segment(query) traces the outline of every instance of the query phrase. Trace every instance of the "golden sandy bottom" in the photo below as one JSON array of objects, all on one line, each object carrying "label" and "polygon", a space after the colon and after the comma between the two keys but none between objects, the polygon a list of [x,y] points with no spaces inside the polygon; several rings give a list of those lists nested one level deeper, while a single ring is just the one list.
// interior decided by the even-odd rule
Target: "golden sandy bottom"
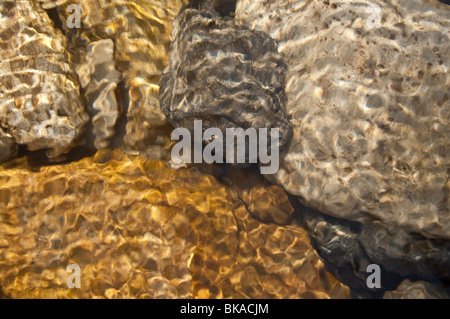
[{"label": "golden sandy bottom", "polygon": [[[254,218],[260,209],[269,210],[272,202],[281,210],[288,211],[292,209],[286,202],[279,206],[285,195],[271,188],[261,196],[261,185],[244,192],[245,205],[234,189],[218,182],[213,176],[204,174],[195,169],[170,169],[162,162],[125,155],[119,151],[100,151],[95,156],[68,164],[41,168],[39,172],[33,172],[23,157],[0,167],[0,290],[2,297],[13,298],[270,298],[349,298],[349,290],[324,269],[324,265],[311,246],[305,230],[297,227],[264,223]],[[78,264],[81,270],[81,288],[68,288],[66,267],[71,264]],[[273,219],[278,220],[283,214],[277,211]]]}]

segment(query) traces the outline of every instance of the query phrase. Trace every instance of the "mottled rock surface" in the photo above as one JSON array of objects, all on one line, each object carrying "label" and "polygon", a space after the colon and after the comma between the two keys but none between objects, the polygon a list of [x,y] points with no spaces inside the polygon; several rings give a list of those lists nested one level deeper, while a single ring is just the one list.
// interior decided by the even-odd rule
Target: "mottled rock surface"
[{"label": "mottled rock surface", "polygon": [[385,293],[383,297],[385,299],[448,299],[449,295],[441,288],[437,288],[437,287],[427,282],[421,281],[412,282],[406,279],[401,283],[395,291],[390,291]]},{"label": "mottled rock surface", "polygon": [[196,7],[190,7],[180,13],[174,23],[173,41],[170,53],[170,66],[163,74],[160,81],[161,90],[160,95],[162,109],[170,123],[177,127],[188,128],[192,133],[194,126],[194,120],[203,120],[203,130],[210,128],[220,128],[224,137],[226,128],[256,128],[267,128],[269,132],[271,128],[278,128],[280,137],[279,144],[280,151],[288,148],[292,137],[292,129],[286,114],[284,86],[286,66],[278,54],[276,42],[264,33],[251,31],[245,27],[235,25],[233,19],[220,16],[210,3],[206,2]]},{"label": "mottled rock surface", "polygon": [[448,70],[450,54],[450,44],[448,32],[450,25],[450,8],[436,1],[404,0],[380,3],[380,20],[376,14],[377,1],[258,1],[242,0],[238,2],[236,17],[255,29],[267,32],[280,42],[279,49],[289,68],[286,81],[287,107],[294,129],[294,140],[291,148],[274,180],[284,185],[289,192],[299,196],[303,204],[337,217],[363,221],[372,218],[435,238],[450,239],[449,189],[448,178],[450,143],[450,111]]},{"label": "mottled rock surface", "polygon": [[[326,271],[323,264],[309,242],[307,233],[299,227],[267,224],[253,218],[233,188],[219,183],[214,177],[199,172],[195,169],[170,169],[164,163],[104,150],[92,157],[68,164],[42,168],[37,172],[32,172],[24,159],[17,159],[0,168],[0,295],[9,298],[41,297],[84,298],[194,298],[349,298],[349,290]],[[66,285],[68,275],[67,266],[74,263],[81,267],[81,289],[68,289]],[[286,201],[285,194],[265,193],[268,200],[288,214],[292,209]],[[251,206],[251,199],[246,203]]]},{"label": "mottled rock surface", "polygon": [[[305,207],[296,207],[296,213],[294,217],[294,223],[302,226],[311,236],[312,245],[325,262],[327,269],[336,275],[338,279],[352,288],[353,296],[360,298],[380,298],[386,290],[395,290],[403,278],[420,278],[436,282],[443,278],[449,278],[450,247],[448,243],[431,240],[406,232],[403,228],[389,227],[378,222],[367,224],[362,224],[341,219],[337,219]],[[381,268],[381,287],[376,289],[368,288],[366,281],[368,277],[367,267],[372,264],[378,264]]]},{"label": "mottled rock surface", "polygon": [[[55,158],[62,154],[67,152],[76,145],[88,119],[79,95],[79,84],[71,65],[71,55],[66,51],[67,45],[67,40],[60,31],[55,29],[51,20],[35,1],[1,1],[0,6],[0,124],[14,139],[15,143],[26,145],[29,150],[35,150],[46,149],[48,158]],[[8,157],[3,153],[0,157],[4,160]]]},{"label": "mottled rock surface", "polygon": [[[114,144],[114,135],[120,135],[119,144],[129,152],[140,152],[152,157],[162,158],[163,146],[170,142],[170,134],[166,120],[159,107],[158,94],[159,90],[158,81],[161,72],[168,64],[168,50],[171,38],[173,20],[186,0],[139,0],[135,1],[125,0],[68,0],[66,1],[42,1],[44,7],[49,8],[57,6],[62,25],[71,41],[71,50],[77,53],[76,69],[85,89],[84,93],[87,106],[91,114],[95,114],[93,121],[94,133],[93,138],[96,148],[103,148]],[[74,22],[73,15],[77,6],[81,10],[80,28],[70,28],[69,24]],[[111,57],[108,61],[99,61],[102,49],[108,51],[104,58]],[[119,127],[122,114],[124,118],[124,127]],[[119,77],[111,76],[117,72],[121,73]],[[100,54],[95,58],[94,48]]]},{"label": "mottled rock surface", "polygon": [[[403,276],[416,275],[424,279],[449,278],[450,217],[449,186],[450,120],[449,81],[448,70],[450,54],[449,28],[450,8],[435,1],[318,1],[252,1],[242,0],[237,3],[236,19],[256,30],[265,31],[279,41],[279,50],[288,66],[286,82],[287,106],[289,116],[294,129],[294,139],[288,154],[282,162],[280,171],[271,178],[300,200],[302,204],[337,218],[329,221],[314,217],[305,226],[315,239],[321,256],[328,259],[346,283],[363,287],[363,265],[369,262],[382,265],[384,270]],[[344,225],[347,220],[358,226],[353,229]]]}]

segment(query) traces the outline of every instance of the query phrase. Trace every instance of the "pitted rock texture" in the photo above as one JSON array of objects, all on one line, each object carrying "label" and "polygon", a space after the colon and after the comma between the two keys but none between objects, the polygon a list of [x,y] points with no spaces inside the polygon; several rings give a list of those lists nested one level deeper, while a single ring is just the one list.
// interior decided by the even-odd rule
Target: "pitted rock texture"
[{"label": "pitted rock texture", "polygon": [[195,120],[203,120],[203,130],[210,128],[219,128],[225,138],[226,128],[256,128],[267,128],[269,133],[271,128],[279,128],[279,147],[281,151],[288,149],[292,136],[292,128],[287,118],[285,103],[284,83],[286,66],[278,54],[276,42],[264,33],[251,31],[245,27],[235,25],[233,19],[221,17],[208,1],[196,7],[190,7],[182,11],[174,22],[173,42],[171,46],[169,67],[162,76],[160,82],[161,89],[160,93],[161,107],[169,122],[178,127],[188,128],[192,133]]},{"label": "pitted rock texture", "polygon": [[427,282],[421,281],[412,282],[406,279],[401,283],[395,291],[389,291],[384,294],[383,298],[386,299],[449,299],[450,297],[442,287],[437,287]]},{"label": "pitted rock texture", "polygon": [[289,68],[286,80],[287,107],[294,129],[294,141],[278,172],[273,178],[291,193],[298,196],[303,204],[337,217],[360,221],[378,219],[390,226],[399,226],[427,237],[450,240],[449,186],[450,142],[449,60],[450,46],[448,30],[450,26],[450,8],[436,1],[406,0],[380,2],[372,0],[354,1],[284,1],[240,0],[237,5],[236,18],[255,29],[267,32],[280,42],[279,49]]},{"label": "pitted rock texture", "polygon": [[[86,90],[83,91],[90,113],[96,115],[93,125],[95,133],[93,138],[97,149],[111,146],[115,134],[119,134],[123,140],[123,148],[132,153],[145,153],[152,157],[161,158],[164,146],[170,142],[170,134],[166,134],[168,125],[159,107],[158,93],[159,91],[158,80],[162,71],[168,64],[168,51],[171,39],[172,22],[186,0],[85,0],[69,0],[65,1],[42,1],[45,8],[57,7],[63,27],[71,41],[70,50],[77,53],[76,70]],[[78,6],[81,12],[80,28],[70,28],[69,24],[74,22],[73,15]],[[99,61],[101,50],[107,50],[109,61]],[[126,128],[117,127],[122,113],[126,119]],[[95,58],[94,47],[100,55]],[[116,72],[120,73],[119,79],[115,76]]]},{"label": "pitted rock texture", "polygon": [[78,139],[83,132],[85,124],[88,120],[88,116],[85,111],[79,95],[79,84],[71,64],[71,55],[66,51],[67,41],[61,32],[53,28],[53,23],[46,14],[35,1],[1,1],[0,7],[0,124],[14,139],[16,143],[26,145],[29,150],[35,150],[46,149],[48,158],[55,158],[68,151],[79,142]]},{"label": "pitted rock texture", "polygon": [[[92,157],[68,164],[43,167],[37,172],[32,172],[23,157],[0,167],[0,295],[9,298],[212,298],[348,298],[350,290],[326,271],[323,264],[309,243],[307,234],[301,227],[266,224],[252,217],[233,189],[218,182],[214,177],[199,172],[195,169],[169,169],[163,161],[145,160],[139,156],[129,156],[117,151],[102,150]],[[68,289],[66,284],[69,273],[65,271],[69,264],[78,264],[81,270],[81,289]],[[282,194],[267,193],[268,201],[288,213],[292,210]]]}]

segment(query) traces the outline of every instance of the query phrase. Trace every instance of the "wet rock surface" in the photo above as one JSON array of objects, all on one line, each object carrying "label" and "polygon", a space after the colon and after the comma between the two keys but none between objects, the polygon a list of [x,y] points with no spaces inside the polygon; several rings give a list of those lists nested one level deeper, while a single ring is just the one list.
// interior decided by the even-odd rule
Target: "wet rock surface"
[{"label": "wet rock surface", "polygon": [[[267,32],[279,42],[279,51],[288,66],[286,81],[287,109],[294,131],[294,139],[287,155],[282,161],[280,171],[270,179],[281,185],[303,204],[336,218],[324,220],[316,216],[306,223],[306,228],[317,243],[318,252],[333,265],[337,274],[345,268],[344,282],[364,288],[363,275],[367,263],[377,263],[384,267],[383,271],[400,276],[415,276],[427,280],[448,280],[450,235],[449,192],[449,112],[448,66],[450,55],[448,34],[450,11],[448,7],[435,1],[399,1],[380,4],[375,1],[255,1],[240,0],[236,6],[236,19],[255,30]],[[349,227],[347,221],[358,227]]]},{"label": "wet rock surface", "polygon": [[265,179],[259,173],[255,167],[251,169],[233,168],[228,166],[219,178],[224,183],[231,186],[235,190],[242,201],[253,218],[265,223],[281,225],[291,225],[294,210],[288,196],[283,188],[277,185],[273,185]]},{"label": "wet rock surface", "polygon": [[317,250],[319,256],[323,259],[328,270],[335,274],[340,281],[345,283],[352,288],[352,293],[354,297],[372,298],[381,297],[385,290],[394,289],[400,283],[398,275],[388,281],[387,278],[392,277],[392,274],[387,274],[385,268],[382,269],[383,279],[381,282],[381,289],[369,289],[366,282],[368,274],[366,271],[368,266],[374,262],[367,255],[364,248],[360,242],[359,236],[361,227],[359,224],[349,223],[342,220],[335,220],[321,213],[305,207],[301,207],[297,206],[294,222],[299,224],[309,233],[313,247]]},{"label": "wet rock surface", "polygon": [[[170,65],[160,79],[161,93],[161,108],[171,124],[177,127],[187,128],[193,133],[195,120],[203,120],[203,130],[210,128],[219,128],[225,138],[226,128],[256,128],[267,128],[270,137],[270,128],[279,128],[279,147],[282,152],[288,148],[292,137],[292,128],[286,117],[284,85],[286,67],[277,51],[276,42],[263,32],[255,32],[241,26],[236,26],[231,18],[221,16],[208,1],[196,6],[188,7],[179,14],[174,23],[173,41],[170,53]],[[246,154],[246,164],[250,156]]]},{"label": "wet rock surface", "polygon": [[[297,226],[266,224],[252,217],[234,189],[195,169],[170,169],[161,161],[144,160],[141,156],[128,156],[118,151],[113,152],[104,150],[92,157],[68,164],[43,167],[33,173],[23,157],[0,167],[0,287],[2,295],[9,298],[37,297],[42,298],[94,298],[193,298],[349,298],[349,290],[326,271],[323,264],[309,242],[307,233]],[[69,273],[65,271],[69,264],[78,264],[81,270],[81,289],[68,289],[66,284]],[[287,214],[293,209],[286,202],[285,195],[272,193],[270,201]]]},{"label": "wet rock surface", "polygon": [[[71,56],[67,50],[67,40],[60,31],[55,29],[51,20],[35,1],[1,1],[0,9],[0,124],[4,131],[1,135],[3,145],[11,143],[10,138],[5,139],[5,132],[14,138],[15,143],[25,145],[30,150],[45,150],[48,157],[53,159],[68,151],[80,142],[79,138],[84,131],[84,127],[88,119],[79,95],[79,85],[71,64]],[[8,150],[0,155],[0,160],[5,160],[14,155],[14,151]]]}]

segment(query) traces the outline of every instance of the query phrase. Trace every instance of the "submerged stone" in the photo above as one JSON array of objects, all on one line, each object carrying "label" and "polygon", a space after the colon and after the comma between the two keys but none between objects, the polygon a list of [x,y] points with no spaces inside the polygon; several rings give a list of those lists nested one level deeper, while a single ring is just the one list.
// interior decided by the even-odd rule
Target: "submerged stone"
[{"label": "submerged stone", "polygon": [[[160,92],[161,108],[170,123],[177,127],[186,128],[193,132],[195,120],[202,120],[204,129],[217,128],[221,130],[224,137],[227,128],[255,129],[266,128],[270,133],[272,128],[279,128],[279,149],[282,153],[288,148],[292,137],[292,129],[286,115],[284,85],[286,67],[277,50],[277,43],[263,32],[252,31],[245,27],[235,25],[233,19],[221,16],[207,1],[197,7],[189,7],[180,12],[174,23],[173,40],[170,53],[170,64],[163,74],[160,81],[161,90]],[[249,154],[245,163],[249,163]]]},{"label": "submerged stone", "polygon": [[[349,298],[349,289],[326,271],[323,264],[310,244],[307,233],[299,227],[265,224],[252,216],[260,209],[257,198],[246,197],[246,202],[253,212],[249,212],[233,188],[220,183],[213,177],[193,169],[171,169],[162,161],[145,160],[139,156],[127,156],[120,152],[102,150],[92,157],[65,165],[54,165],[33,173],[23,157],[0,168],[0,266],[0,295],[9,298],[270,298]],[[67,288],[67,267],[73,264],[80,266],[80,289]],[[278,208],[290,212],[285,193],[268,192],[264,195],[272,203],[286,203]]]},{"label": "submerged stone", "polygon": [[391,224],[400,225],[434,238],[450,239],[450,225],[448,176],[450,141],[450,105],[448,83],[449,79],[450,43],[447,31],[450,25],[450,8],[436,1],[400,0],[395,8],[387,5],[380,8],[380,13],[384,18],[377,22],[375,1],[342,1],[338,3],[318,1],[257,1],[243,0],[238,2],[236,18],[250,25],[253,29],[267,32],[280,42],[280,53],[288,65],[286,83],[287,107],[294,129],[294,140],[280,170],[273,178],[293,194],[298,195],[303,204],[340,218],[364,221],[370,216]]},{"label": "submerged stone", "polygon": [[[29,150],[45,150],[48,158],[56,158],[78,144],[88,118],[80,98],[78,81],[71,65],[71,55],[67,50],[67,40],[60,31],[54,28],[53,23],[46,14],[35,1],[1,1],[0,7],[0,124],[14,140],[18,144],[26,145]],[[5,154],[11,154],[15,152],[2,153],[2,160],[9,159]]]}]

